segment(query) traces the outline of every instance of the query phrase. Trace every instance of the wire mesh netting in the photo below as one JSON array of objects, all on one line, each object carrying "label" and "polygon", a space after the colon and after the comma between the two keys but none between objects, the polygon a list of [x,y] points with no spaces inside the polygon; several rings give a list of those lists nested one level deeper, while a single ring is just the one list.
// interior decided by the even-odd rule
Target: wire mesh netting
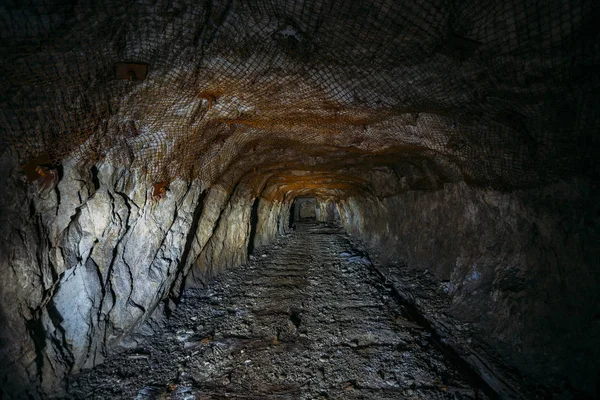
[{"label": "wire mesh netting", "polygon": [[600,18],[599,6],[595,0],[545,1],[509,0],[505,1],[279,0],[178,1],[174,0],[116,1],[13,1],[0,4],[2,55],[0,63],[2,145],[16,149],[24,163],[45,153],[55,165],[70,156],[90,165],[108,156],[128,167],[141,169],[155,182],[183,177],[231,187],[244,175],[254,171],[311,170],[342,171],[369,158],[369,166],[429,160],[442,180],[466,180],[474,184],[506,188],[528,187],[573,174],[596,173],[600,100],[600,41],[595,25]]}]

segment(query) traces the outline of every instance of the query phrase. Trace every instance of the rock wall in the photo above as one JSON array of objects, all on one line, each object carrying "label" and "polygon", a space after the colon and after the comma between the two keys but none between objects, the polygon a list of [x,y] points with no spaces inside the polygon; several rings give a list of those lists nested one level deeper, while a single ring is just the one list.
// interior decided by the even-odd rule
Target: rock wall
[{"label": "rock wall", "polygon": [[320,212],[321,218],[323,222],[326,222],[337,226],[340,222],[340,214],[338,206],[333,199],[327,199],[329,200],[319,202]]},{"label": "rock wall", "polygon": [[253,248],[265,246],[273,241],[279,233],[282,233],[285,225],[284,222],[279,223],[283,218],[285,205],[280,201],[270,201],[261,197],[258,201],[258,218],[256,232],[254,239]]},{"label": "rock wall", "polygon": [[[6,191],[0,202],[1,215],[0,292],[0,331],[2,363],[0,377],[4,394],[18,396],[60,393],[62,380],[66,375],[102,362],[107,353],[151,316],[176,302],[189,271],[194,270],[189,281],[201,282],[225,268],[243,264],[247,256],[252,205],[256,196],[251,184],[241,182],[231,194],[216,185],[206,191],[198,180],[192,183],[179,180],[170,183],[165,195],[154,196],[152,183],[108,158],[92,168],[71,160],[64,162],[59,171],[61,176],[57,186],[43,189],[36,183],[27,183],[14,154],[5,153],[2,158],[2,182]],[[265,244],[274,236],[268,235],[261,238]]]},{"label": "rock wall", "polygon": [[[109,157],[91,167],[67,159],[58,170],[58,185],[46,188],[25,179],[14,154],[5,151],[0,166],[5,195],[0,200],[0,272],[3,278],[0,284],[0,354],[3,360],[0,377],[4,393],[26,396],[60,392],[62,379],[68,374],[95,365],[144,322],[175,305],[184,286],[201,285],[225,269],[244,264],[250,252],[290,230],[290,211],[296,194],[282,190],[277,183],[266,184],[267,178],[245,177],[232,190],[179,180],[171,181],[165,195],[155,196],[152,183]],[[460,343],[482,343],[493,352],[475,354],[480,358],[520,371],[529,380],[543,384],[552,392],[573,394],[571,398],[598,395],[593,383],[600,368],[600,355],[594,339],[600,332],[597,286],[600,280],[599,188],[584,180],[562,181],[549,186],[507,193],[474,188],[464,183],[441,183],[430,179],[427,190],[410,190],[393,170],[385,170],[364,177],[374,189],[367,195],[341,199],[317,198],[317,219],[330,223],[341,222],[348,232],[380,250],[383,264],[403,260],[411,271],[430,272],[437,292],[447,300],[447,305],[431,313],[437,322],[452,318],[447,330],[473,331],[473,336],[459,338]],[[402,286],[418,304],[423,278]],[[401,283],[407,272],[387,268],[390,279]],[[420,305],[431,304],[427,298]]]},{"label": "rock wall", "polygon": [[243,184],[238,186],[221,212],[214,229],[208,241],[193,264],[193,270],[196,275],[209,278],[219,274],[223,270],[229,267],[243,265],[247,259],[249,242],[251,229],[250,220],[253,203],[255,199],[250,188]]},{"label": "rock wall", "polygon": [[[574,180],[535,189],[503,193],[491,190],[475,189],[463,184],[447,184],[437,190],[423,191],[408,191],[384,197],[355,197],[341,202],[342,222],[348,231],[382,252],[388,262],[398,258],[414,270],[431,272],[439,286],[439,292],[448,297],[448,311],[455,320],[474,329],[478,337],[503,356],[506,363],[518,369],[524,376],[549,387],[553,393],[576,393],[573,398],[598,395],[598,388],[594,386],[600,371],[600,353],[597,346],[597,339],[600,332],[600,294],[597,290],[600,279],[600,206],[597,186],[584,181]],[[418,297],[419,288],[413,287],[411,291]]]}]

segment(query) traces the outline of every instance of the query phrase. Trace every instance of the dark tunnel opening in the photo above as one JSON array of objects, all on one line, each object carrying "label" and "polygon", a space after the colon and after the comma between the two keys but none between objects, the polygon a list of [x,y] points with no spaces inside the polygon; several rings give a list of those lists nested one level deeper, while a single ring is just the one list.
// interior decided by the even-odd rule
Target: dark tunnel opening
[{"label": "dark tunnel opening", "polygon": [[292,229],[294,226],[296,210],[296,206],[295,199],[290,206],[290,208],[288,218],[288,228]]},{"label": "dark tunnel opening", "polygon": [[318,202],[316,198],[312,197],[299,197],[294,200],[294,222],[304,222],[317,221],[318,215]]},{"label": "dark tunnel opening", "polygon": [[250,218],[249,223],[250,230],[248,238],[248,253],[249,255],[253,253],[255,249],[255,239],[259,216],[258,213],[259,204],[260,198],[256,198],[252,205]]}]

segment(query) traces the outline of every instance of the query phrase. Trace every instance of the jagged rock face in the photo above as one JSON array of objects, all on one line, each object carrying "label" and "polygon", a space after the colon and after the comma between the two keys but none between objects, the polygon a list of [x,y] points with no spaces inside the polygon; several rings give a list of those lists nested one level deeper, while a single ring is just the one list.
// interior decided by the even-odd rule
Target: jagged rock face
[{"label": "jagged rock face", "polygon": [[[583,392],[575,397],[596,393],[596,376],[600,368],[596,338],[600,332],[600,326],[597,322],[600,278],[598,267],[600,252],[598,241],[599,223],[598,188],[583,181],[559,182],[548,187],[507,193],[475,189],[463,184],[451,184],[432,192],[411,191],[382,198],[372,197],[352,198],[342,203],[342,221],[347,230],[377,248],[383,249],[382,256],[392,260],[403,260],[408,267],[433,276],[440,292],[444,293],[449,305],[438,313],[446,313],[465,325],[460,330],[471,329],[477,332],[473,341],[495,349],[504,357],[504,362],[515,367],[525,376],[550,387],[558,393],[572,386]],[[420,290],[414,288],[414,296],[419,298]]]},{"label": "jagged rock face", "polygon": [[176,302],[184,285],[197,286],[224,270],[244,263],[250,250],[267,244],[291,227],[300,214],[299,198],[314,198],[316,219],[343,224],[348,231],[381,250],[388,261],[404,262],[411,271],[429,271],[450,303],[445,309],[456,325],[467,324],[478,332],[472,339],[496,348],[505,366],[518,368],[526,377],[560,391],[569,386],[593,396],[593,374],[599,370],[591,340],[598,329],[598,162],[599,105],[597,8],[592,0],[571,1],[549,6],[527,1],[483,2],[298,1],[132,2],[101,0],[67,6],[56,1],[37,6],[8,2],[0,6],[2,49],[0,114],[4,195],[0,199],[0,272],[2,383],[5,393],[50,393],[59,390],[63,376],[102,361],[103,357],[143,323],[160,319]]},{"label": "jagged rock face", "polygon": [[5,276],[0,292],[3,304],[3,349],[7,361],[2,380],[7,392],[27,388],[35,392],[35,386],[47,393],[57,390],[65,374],[100,363],[107,351],[153,313],[163,300],[178,296],[184,278],[191,266],[210,269],[205,275],[215,273],[226,266],[241,264],[246,256],[249,227],[248,202],[253,200],[248,191],[237,190],[231,198],[218,189],[206,191],[198,182],[174,181],[161,199],[153,198],[151,188],[138,176],[107,162],[99,164],[93,173],[84,172],[71,162],[64,162],[61,181],[54,189],[40,192],[23,182],[9,153],[3,163],[3,176],[10,195],[3,199],[2,266]]},{"label": "jagged rock face", "polygon": [[[203,188],[199,182],[173,181],[163,196],[155,196],[153,185],[127,169],[115,167],[110,159],[90,169],[70,160],[64,163],[57,187],[50,189],[26,182],[10,151],[1,164],[8,195],[2,199],[2,269],[5,278],[0,286],[3,354],[8,363],[2,373],[5,393],[60,393],[64,376],[98,364],[117,345],[135,346],[128,335],[144,324],[147,331],[173,307],[184,285],[198,287],[225,269],[244,264],[250,250],[269,244],[277,235],[288,231],[296,218],[317,216],[320,220],[343,225],[348,232],[378,250],[384,264],[404,263],[410,270],[430,273],[431,286],[421,288],[422,279],[402,284],[411,271],[387,269],[388,279],[401,282],[402,290],[462,352],[476,359],[474,367],[491,377],[491,383],[502,389],[519,379],[505,371],[515,368],[530,382],[540,383],[560,394],[594,395],[594,375],[598,369],[595,344],[598,293],[598,188],[582,179],[559,183],[545,187],[509,193],[473,188],[463,183],[410,191],[405,179],[392,170],[379,168],[361,177],[375,189],[370,195],[332,199],[282,192],[279,178],[243,181],[230,194],[219,187]],[[432,301],[431,287],[443,301]],[[300,212],[309,203],[312,210]]]},{"label": "jagged rock face", "polygon": [[108,358],[103,365],[70,378],[69,398],[121,398],[152,397],[178,399],[183,398],[264,398],[313,399],[325,398],[344,399],[411,400],[426,399],[453,400],[457,398],[485,400],[490,399],[477,380],[451,364],[441,353],[430,332],[404,316],[407,312],[377,274],[366,252],[355,247],[342,229],[304,219],[292,233],[280,236],[269,246],[260,248],[243,267],[228,270],[201,290],[186,289],[178,307],[163,326],[140,346]]}]

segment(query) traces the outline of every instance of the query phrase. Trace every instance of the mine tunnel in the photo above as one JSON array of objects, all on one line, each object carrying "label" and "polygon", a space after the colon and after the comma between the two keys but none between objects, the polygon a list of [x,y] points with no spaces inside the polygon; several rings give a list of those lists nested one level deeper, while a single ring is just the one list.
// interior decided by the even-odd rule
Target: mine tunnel
[{"label": "mine tunnel", "polygon": [[295,199],[292,205],[292,209],[290,211],[291,215],[293,211],[292,222],[306,222],[310,220],[316,221],[317,217],[320,212],[317,212],[317,200],[313,197],[300,197]]},{"label": "mine tunnel", "polygon": [[0,5],[0,184],[0,399],[549,399],[572,400],[600,398],[600,200],[598,183],[600,151],[600,8],[597,0],[421,0],[172,0],[5,0]]}]

